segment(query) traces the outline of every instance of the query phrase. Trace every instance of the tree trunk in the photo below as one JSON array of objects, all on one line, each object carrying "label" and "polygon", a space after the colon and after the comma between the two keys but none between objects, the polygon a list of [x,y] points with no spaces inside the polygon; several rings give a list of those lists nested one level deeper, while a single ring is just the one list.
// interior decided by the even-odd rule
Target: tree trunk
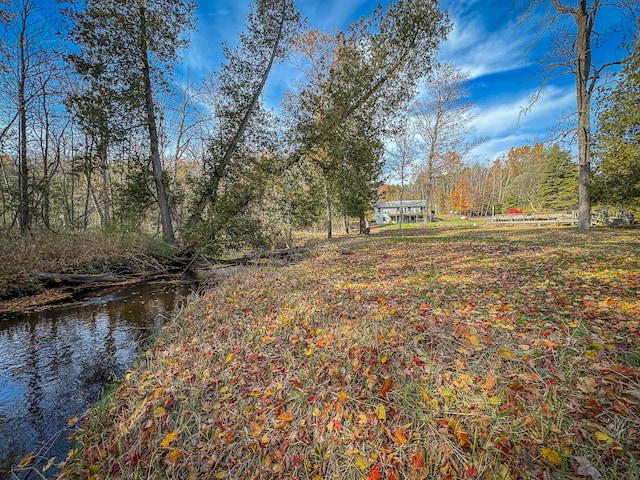
[{"label": "tree trunk", "polygon": [[327,213],[328,222],[327,229],[327,238],[330,239],[332,238],[332,221],[331,200],[328,191],[327,187],[326,180],[325,181],[324,188],[325,194]]},{"label": "tree trunk", "polygon": [[27,122],[25,93],[27,69],[26,62],[26,24],[27,18],[26,11],[22,13],[22,23],[19,38],[20,71],[18,81],[18,99],[19,121],[19,154],[18,156],[19,168],[18,176],[19,180],[19,215],[20,233],[25,234],[30,228],[29,187],[29,170],[27,160]]},{"label": "tree trunk", "polygon": [[579,7],[574,15],[578,29],[576,41],[576,84],[578,115],[578,151],[579,169],[578,232],[589,233],[591,222],[591,201],[588,187],[591,181],[591,169],[590,160],[591,154],[590,95],[588,83],[591,67],[591,33],[594,20],[587,10],[586,0],[580,0]]},{"label": "tree trunk", "polygon": [[217,193],[217,187],[220,179],[226,175],[227,166],[238,148],[250,119],[254,112],[257,106],[276,58],[277,53],[283,37],[286,18],[286,6],[283,1],[282,8],[282,14],[278,28],[277,36],[270,54],[269,60],[265,69],[262,73],[259,86],[254,93],[241,121],[230,143],[227,147],[218,167],[216,167],[217,180],[206,184],[198,199],[195,203],[195,208],[188,222],[190,226],[195,225],[202,218],[202,214],[208,202],[215,201],[214,194]]},{"label": "tree trunk", "polygon": [[143,2],[140,3],[140,50],[145,96],[145,106],[149,136],[152,163],[153,175],[156,187],[157,197],[157,201],[159,208],[163,234],[163,240],[168,243],[175,243],[175,238],[169,206],[167,193],[162,176],[162,165],[160,156],[158,135],[154,109],[154,105],[150,75],[150,71],[147,42],[146,9]]}]

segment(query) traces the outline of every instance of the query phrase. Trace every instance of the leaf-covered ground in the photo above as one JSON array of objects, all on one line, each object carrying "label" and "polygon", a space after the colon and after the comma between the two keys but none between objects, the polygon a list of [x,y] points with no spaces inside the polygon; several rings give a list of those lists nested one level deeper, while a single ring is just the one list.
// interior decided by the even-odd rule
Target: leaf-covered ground
[{"label": "leaf-covered ground", "polygon": [[67,465],[64,478],[394,479],[639,478],[640,445],[640,266],[637,231],[597,231],[588,238],[563,229],[481,230],[381,236],[321,249],[314,258],[287,268],[248,270],[193,301],[176,321],[165,327],[161,340],[85,420]]}]

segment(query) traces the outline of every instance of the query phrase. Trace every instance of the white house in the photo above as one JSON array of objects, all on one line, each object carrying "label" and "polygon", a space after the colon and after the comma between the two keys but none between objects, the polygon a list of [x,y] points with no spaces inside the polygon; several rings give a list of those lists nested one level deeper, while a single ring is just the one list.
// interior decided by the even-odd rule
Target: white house
[{"label": "white house", "polygon": [[412,223],[424,221],[424,217],[426,210],[426,200],[403,200],[402,202],[398,201],[379,201],[375,203],[376,224],[399,223],[401,214],[403,219],[403,223]]}]

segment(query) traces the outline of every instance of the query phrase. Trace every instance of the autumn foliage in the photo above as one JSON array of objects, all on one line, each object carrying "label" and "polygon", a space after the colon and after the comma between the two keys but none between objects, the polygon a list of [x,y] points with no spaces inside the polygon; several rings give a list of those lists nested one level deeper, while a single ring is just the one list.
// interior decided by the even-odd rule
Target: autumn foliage
[{"label": "autumn foliage", "polygon": [[246,270],[212,291],[190,301],[183,314],[165,327],[161,339],[123,379],[122,385],[86,418],[62,478],[83,478],[390,479],[638,478],[640,389],[639,322],[640,261],[633,251],[634,233],[624,237],[597,230],[589,239],[563,229],[426,231],[400,237],[373,237],[321,248],[314,257],[292,267]]}]

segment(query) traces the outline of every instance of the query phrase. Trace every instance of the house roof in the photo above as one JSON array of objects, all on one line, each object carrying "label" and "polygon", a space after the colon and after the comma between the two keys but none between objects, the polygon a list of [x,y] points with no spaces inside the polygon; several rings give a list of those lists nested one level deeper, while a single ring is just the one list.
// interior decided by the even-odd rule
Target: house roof
[{"label": "house roof", "polygon": [[402,206],[403,208],[422,207],[426,206],[426,200],[403,200],[402,202],[398,201],[380,201],[376,202],[375,206],[382,209],[387,208],[399,208]]}]

